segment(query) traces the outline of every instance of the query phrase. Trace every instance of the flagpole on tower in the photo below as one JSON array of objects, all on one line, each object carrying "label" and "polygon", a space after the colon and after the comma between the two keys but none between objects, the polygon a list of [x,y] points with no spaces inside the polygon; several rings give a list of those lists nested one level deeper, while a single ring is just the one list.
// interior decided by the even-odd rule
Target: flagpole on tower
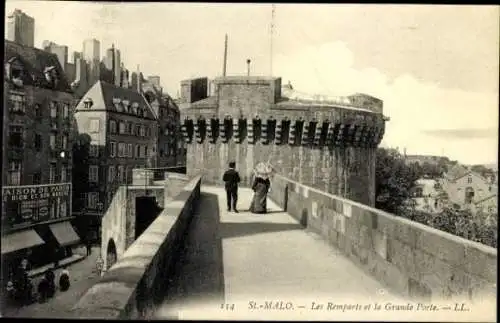
[{"label": "flagpole on tower", "polygon": [[274,29],[275,9],[275,4],[272,4],[272,11],[270,29],[270,76],[273,76],[273,47]]}]

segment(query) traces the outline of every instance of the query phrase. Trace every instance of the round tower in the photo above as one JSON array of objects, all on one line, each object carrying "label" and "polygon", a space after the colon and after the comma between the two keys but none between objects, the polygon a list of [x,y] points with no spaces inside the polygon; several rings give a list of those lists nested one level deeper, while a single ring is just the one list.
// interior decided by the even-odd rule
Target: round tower
[{"label": "round tower", "polygon": [[250,185],[253,167],[260,162],[270,162],[280,174],[307,185],[368,205],[375,205],[375,163],[376,149],[384,134],[385,120],[382,111],[382,101],[368,95],[360,94],[327,100],[299,98],[293,95],[291,85],[282,89],[280,78],[248,77],[222,77],[214,80],[214,95],[207,96],[206,78],[184,81],[180,84],[183,95],[181,107],[182,131],[188,145],[187,156],[187,175],[203,172],[205,182],[219,185],[230,161],[235,161],[242,178],[242,185]]}]

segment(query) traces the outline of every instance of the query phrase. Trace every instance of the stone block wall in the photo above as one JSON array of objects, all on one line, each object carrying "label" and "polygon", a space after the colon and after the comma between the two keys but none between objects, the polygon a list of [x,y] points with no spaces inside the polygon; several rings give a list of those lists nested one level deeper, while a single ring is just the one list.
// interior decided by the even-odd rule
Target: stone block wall
[{"label": "stone block wall", "polygon": [[[165,188],[162,186],[150,186],[145,188],[143,187],[128,187],[128,191],[126,211],[126,220],[125,235],[126,241],[125,246],[126,250],[135,240],[136,221],[136,217],[141,215],[136,213],[136,197],[151,196],[155,198],[157,203],[160,208],[164,208],[165,194]],[[102,239],[102,244],[106,243]]]},{"label": "stone block wall", "polygon": [[[369,205],[375,205],[375,165],[376,147],[383,136],[384,124],[380,116],[367,113],[356,113],[339,109],[321,110],[317,113],[275,108],[255,120],[250,114],[244,115],[245,119],[214,119],[207,110],[203,112],[197,110],[183,111],[188,119],[185,123],[184,132],[188,142],[188,155],[197,157],[187,159],[187,174],[191,175],[200,172],[204,172],[204,181],[218,185],[222,184],[222,176],[230,161],[234,161],[242,179],[242,185],[250,185],[253,169],[258,162],[270,162],[278,172],[307,185]],[[228,120],[230,125],[225,132],[221,129]],[[218,124],[220,129],[213,130]],[[362,117],[363,121],[355,120]]]},{"label": "stone block wall", "polygon": [[497,278],[497,250],[493,248],[455,236],[439,230],[318,190],[278,175],[272,179],[271,199],[311,230],[319,234],[378,280],[404,296],[417,300],[464,300],[478,304],[484,302],[495,303]]},{"label": "stone block wall", "polygon": [[[49,171],[51,163],[56,165],[56,179],[60,179],[62,166],[67,169],[66,182],[71,182],[72,156],[72,143],[75,136],[73,127],[75,121],[73,116],[74,106],[72,93],[55,91],[26,85],[21,89],[16,89],[9,83],[4,82],[3,131],[3,147],[9,148],[9,126],[14,125],[21,126],[24,130],[23,145],[22,149],[5,149],[2,159],[3,169],[8,169],[10,161],[18,161],[22,163],[20,185],[33,185],[33,175],[38,172],[41,176],[40,180],[41,184],[49,183]],[[10,94],[25,96],[25,112],[21,114],[11,111],[12,105],[10,98]],[[58,104],[57,118],[52,118],[50,105],[52,101]],[[35,134],[41,135],[41,147],[40,151],[35,150]],[[50,146],[50,134],[56,134],[56,149],[52,150]],[[69,105],[68,118],[63,118],[63,104]],[[4,171],[2,177],[2,184],[7,184],[8,172]],[[67,147],[63,149],[63,136],[67,136]],[[65,152],[65,158],[59,158],[61,150]],[[50,131],[54,128],[57,132]],[[37,107],[39,115],[37,116]]]},{"label": "stone block wall", "polygon": [[153,183],[154,177],[154,173],[152,170],[144,169],[133,169],[132,172],[132,185],[152,185]]},{"label": "stone block wall", "polygon": [[182,190],[189,180],[189,179],[186,175],[174,173],[165,172],[165,177],[164,200],[164,204],[176,197]]},{"label": "stone block wall", "polygon": [[122,256],[127,248],[127,200],[126,187],[122,186],[117,189],[112,201],[109,206],[105,214],[102,218],[101,227],[101,256],[104,261],[104,268],[107,268],[107,257],[106,257],[108,245],[110,240],[113,240],[116,247],[116,252],[118,260]]},{"label": "stone block wall", "polygon": [[90,288],[67,315],[68,317],[94,319],[147,319],[151,317],[160,301],[173,265],[178,258],[179,250],[200,197],[200,189],[201,177],[197,176],[191,180],[175,198],[172,202],[167,203],[163,212],[133,244],[129,247],[121,258],[100,280],[97,284]]},{"label": "stone block wall", "polygon": [[265,114],[272,106],[280,95],[281,78],[275,78],[249,77],[248,78],[234,77],[225,77],[223,78],[217,78],[215,82],[217,90],[218,102],[218,114],[219,118],[229,115],[236,118],[241,115],[250,116]]},{"label": "stone block wall", "polygon": [[177,194],[181,190],[177,184],[177,190],[166,190],[164,186],[149,186],[143,187],[139,186],[120,186],[116,191],[111,202],[102,219],[101,242],[101,254],[104,261],[104,269],[108,266],[106,256],[109,244],[112,239],[116,247],[116,251],[117,259],[120,259],[129,246],[135,241],[135,234],[136,216],[141,216],[136,213],[136,198],[148,195],[154,196],[159,207],[164,208],[165,202],[170,196],[164,194]]},{"label": "stone block wall", "polygon": [[[188,146],[187,155],[197,157],[186,159],[187,174],[191,176],[200,172],[204,173],[204,182],[218,185],[222,184],[222,176],[230,161],[235,161],[242,178],[242,185],[250,185],[253,169],[258,162],[271,162],[278,172],[307,185],[369,205],[375,205],[375,151],[383,136],[385,129],[385,119],[382,114],[382,101],[377,99],[380,107],[376,112],[365,107],[344,106],[318,101],[304,102],[281,97],[281,78],[249,77],[233,77],[217,78],[215,95],[208,100],[186,104],[181,111],[183,123],[182,130],[184,138]],[[184,86],[189,81],[183,81]]]}]

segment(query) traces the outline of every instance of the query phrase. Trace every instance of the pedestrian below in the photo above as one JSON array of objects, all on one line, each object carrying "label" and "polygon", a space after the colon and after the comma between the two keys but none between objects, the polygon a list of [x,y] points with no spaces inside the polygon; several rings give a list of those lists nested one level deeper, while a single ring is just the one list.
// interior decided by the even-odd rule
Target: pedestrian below
[{"label": "pedestrian below", "polygon": [[70,286],[70,281],[69,272],[65,267],[61,273],[59,280],[59,286],[61,291],[66,291],[68,290]]},{"label": "pedestrian below", "polygon": [[48,281],[46,277],[43,277],[38,285],[38,291],[39,301],[40,303],[44,303],[47,299],[48,297],[48,293],[49,285]]},{"label": "pedestrian below", "polygon": [[26,282],[24,298],[24,304],[32,304],[34,300],[33,293],[34,286],[31,280],[26,273]]},{"label": "pedestrian below", "polygon": [[225,183],[225,187],[227,199],[227,210],[231,212],[231,206],[235,213],[238,213],[237,207],[238,191],[238,186],[240,179],[239,173],[235,169],[236,165],[234,161],[229,163],[229,168],[223,175],[223,180]]},{"label": "pedestrian below", "polygon": [[6,300],[8,303],[9,304],[15,304],[16,300],[16,289],[12,281],[10,280],[9,280],[6,287]]},{"label": "pedestrian below", "polygon": [[15,288],[16,292],[16,298],[18,302],[24,305],[31,301],[32,291],[32,285],[27,272],[21,264],[17,269],[14,279]]},{"label": "pedestrian below", "polygon": [[90,237],[91,236],[87,237],[86,242],[87,256],[90,256],[92,252],[92,242],[90,238]]},{"label": "pedestrian below", "polygon": [[45,277],[47,281],[47,295],[49,298],[54,296],[55,292],[55,275],[52,269],[50,267],[45,273]]},{"label": "pedestrian below", "polygon": [[22,266],[23,270],[28,271],[31,269],[29,263],[29,262],[25,257],[21,262],[21,268]]}]

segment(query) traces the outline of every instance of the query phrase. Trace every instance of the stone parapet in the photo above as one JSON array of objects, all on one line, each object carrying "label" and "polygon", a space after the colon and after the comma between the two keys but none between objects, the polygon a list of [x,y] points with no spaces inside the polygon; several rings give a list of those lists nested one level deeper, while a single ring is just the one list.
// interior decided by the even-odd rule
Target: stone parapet
[{"label": "stone parapet", "polygon": [[69,317],[77,318],[110,319],[146,319],[154,313],[156,304],[160,301],[173,264],[176,260],[190,221],[199,200],[201,176],[195,176],[171,202],[167,202],[164,210],[144,232],[125,252],[121,258],[104,275],[99,282],[89,289],[68,314]]},{"label": "stone parapet", "polygon": [[277,174],[272,180],[270,198],[309,229],[319,234],[378,280],[397,292],[411,299],[421,301],[443,301],[465,302],[469,305],[493,305],[492,310],[495,310],[497,282],[497,250],[397,216],[309,187]]},{"label": "stone parapet", "polygon": [[133,175],[132,181],[132,185],[145,185],[145,186],[149,185],[153,185],[154,177],[154,172],[153,170],[145,169],[133,169],[132,172],[132,177]]}]

